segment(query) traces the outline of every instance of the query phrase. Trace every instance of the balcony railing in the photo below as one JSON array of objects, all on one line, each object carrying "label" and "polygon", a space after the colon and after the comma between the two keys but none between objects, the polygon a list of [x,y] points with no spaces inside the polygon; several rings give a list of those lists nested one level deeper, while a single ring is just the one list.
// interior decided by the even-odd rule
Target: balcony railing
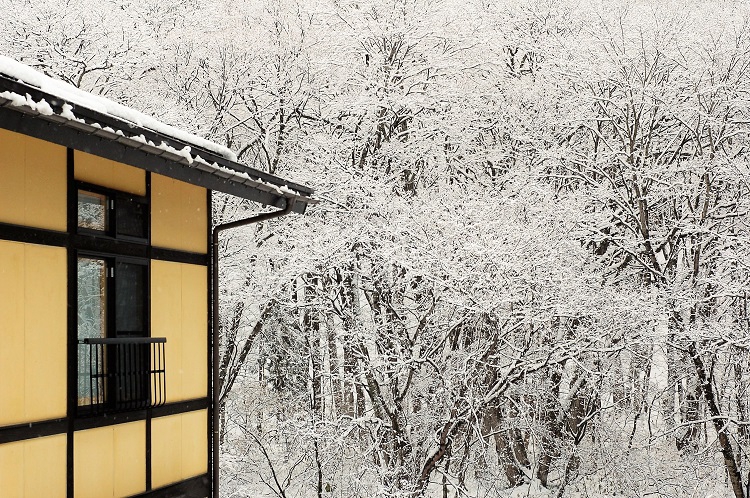
[{"label": "balcony railing", "polygon": [[92,338],[79,340],[79,358],[78,405],[83,413],[95,414],[139,410],[163,405],[166,399],[165,366],[165,338]]}]

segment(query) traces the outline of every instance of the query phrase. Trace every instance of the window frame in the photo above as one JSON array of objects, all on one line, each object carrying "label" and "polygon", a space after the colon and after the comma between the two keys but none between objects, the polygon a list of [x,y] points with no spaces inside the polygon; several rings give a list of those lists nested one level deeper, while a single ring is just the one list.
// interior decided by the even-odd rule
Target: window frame
[{"label": "window frame", "polygon": [[[74,238],[71,249],[72,263],[69,279],[76,290],[75,312],[77,317],[80,296],[78,292],[79,262],[82,257],[104,261],[106,274],[103,306],[105,318],[103,339],[151,339],[150,287],[151,283],[150,233],[150,196],[147,182],[147,195],[143,196],[75,180],[71,189],[75,196],[71,203],[73,226],[69,229],[79,237]],[[97,402],[93,392],[86,392],[81,383],[85,381],[80,368],[81,363],[91,351],[91,346],[83,346],[84,338],[80,336],[81,329],[75,317],[75,333],[71,338],[75,344],[75,384],[71,392],[78,416],[99,415],[123,410],[118,407],[115,382],[105,381],[107,385],[97,387],[104,393],[102,402]],[[143,277],[140,300],[135,306],[140,308],[140,330],[122,331],[128,332],[121,335],[117,327],[118,307],[118,267],[120,263],[133,264],[143,267]],[[79,211],[80,207],[78,194],[83,191],[106,197],[107,230],[97,230],[79,226]],[[119,233],[122,221],[117,218],[124,210],[120,209],[122,201],[141,204],[142,223],[143,237]],[[98,367],[110,378],[108,371],[116,376],[117,370],[109,371],[109,367],[117,369],[116,351],[114,347],[108,346],[102,359],[104,366]],[[146,364],[146,369],[151,369],[150,364]],[[128,408],[123,411],[129,411],[136,408]],[[137,247],[143,248],[134,252]]]},{"label": "window frame", "polygon": [[137,265],[145,267],[143,302],[143,322],[144,326],[143,335],[130,335],[129,337],[150,337],[149,317],[150,319],[149,305],[150,259],[131,256],[84,250],[76,250],[76,262],[82,258],[98,260],[104,260],[106,267],[106,286],[105,293],[106,327],[107,333],[106,338],[128,337],[118,335],[117,324],[117,291],[116,287],[117,271],[117,264],[124,263]]},{"label": "window frame", "polygon": [[[151,270],[150,259],[85,250],[77,250],[75,254],[76,268],[76,288],[78,288],[78,262],[82,259],[102,260],[105,264],[104,310],[105,314],[103,339],[144,338],[151,338],[149,296],[150,298],[150,282]],[[117,285],[118,271],[116,266],[120,263],[125,263],[138,265],[144,268],[144,275],[141,316],[143,328],[139,335],[130,334],[126,335],[120,335],[117,326],[118,307],[117,296]],[[81,344],[84,339],[80,335],[80,327],[76,325],[76,341],[77,345],[76,360],[76,403],[79,414],[91,414],[106,411],[109,406],[100,406],[92,401],[88,403],[81,403],[81,399],[92,399],[81,396],[80,386],[81,376],[80,370],[82,349]],[[109,351],[103,360],[106,365],[117,365],[113,350]],[[105,389],[105,400],[114,400],[114,385],[108,385]],[[76,314],[78,314],[79,296],[77,291],[76,306]],[[104,370],[110,368],[105,366]]]},{"label": "window frame", "polygon": [[[74,203],[75,207],[75,233],[112,240],[119,240],[146,245],[150,245],[151,204],[148,194],[143,196],[76,180],[75,185],[76,198]],[[106,207],[108,226],[106,230],[99,230],[82,227],[78,224],[78,194],[82,191],[106,196]],[[136,203],[143,205],[144,219],[144,237],[123,234],[118,231],[118,205],[130,199]]]}]

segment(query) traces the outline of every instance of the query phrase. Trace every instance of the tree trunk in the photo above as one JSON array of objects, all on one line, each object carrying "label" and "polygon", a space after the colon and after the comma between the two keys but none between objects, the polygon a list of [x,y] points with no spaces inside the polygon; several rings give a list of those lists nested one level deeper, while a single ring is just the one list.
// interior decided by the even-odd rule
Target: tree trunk
[{"label": "tree trunk", "polygon": [[694,363],[700,384],[700,389],[703,396],[707,403],[714,427],[717,433],[720,447],[729,478],[735,498],[746,498],[744,493],[742,480],[732,447],[727,434],[727,421],[726,417],[722,417],[720,411],[711,380],[708,376],[700,354],[697,350],[696,343],[691,341],[688,347],[689,353]]},{"label": "tree trunk", "polygon": [[559,390],[562,377],[560,372],[556,371],[550,375],[550,395],[547,401],[549,406],[542,406],[544,423],[546,430],[541,441],[539,462],[537,470],[537,477],[543,486],[547,487],[553,457],[558,454],[557,444],[562,440],[562,424],[558,417],[558,410],[556,405],[559,398]]}]

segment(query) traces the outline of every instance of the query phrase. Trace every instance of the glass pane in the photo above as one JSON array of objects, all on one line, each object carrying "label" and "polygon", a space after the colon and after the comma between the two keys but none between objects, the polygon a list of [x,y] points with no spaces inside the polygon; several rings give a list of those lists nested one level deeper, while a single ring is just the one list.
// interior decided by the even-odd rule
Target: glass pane
[{"label": "glass pane", "polygon": [[116,308],[115,312],[117,337],[141,337],[145,335],[145,305],[146,273],[147,267],[142,264],[118,262],[115,271],[115,290]]},{"label": "glass pane", "polygon": [[101,231],[105,231],[108,229],[107,200],[107,196],[85,191],[78,191],[78,227]]},{"label": "glass pane", "polygon": [[[77,281],[77,313],[78,335],[79,340],[90,338],[106,338],[106,277],[107,265],[103,259],[83,258],[78,258]],[[104,356],[100,346],[79,344],[78,359],[78,405],[85,405],[102,402],[105,392],[104,378],[97,375],[104,374]]]},{"label": "glass pane", "polygon": [[141,238],[147,238],[147,204],[133,197],[124,195],[118,196],[116,204],[117,218],[116,224],[117,226],[117,234]]},{"label": "glass pane", "polygon": [[[142,264],[119,261],[116,265],[115,272],[115,311],[116,333],[118,337],[142,337],[146,335],[146,300],[147,266]],[[117,402],[121,403],[130,408],[135,408],[144,404],[148,397],[148,347],[144,344],[128,344],[117,347],[115,361],[115,388]]]}]

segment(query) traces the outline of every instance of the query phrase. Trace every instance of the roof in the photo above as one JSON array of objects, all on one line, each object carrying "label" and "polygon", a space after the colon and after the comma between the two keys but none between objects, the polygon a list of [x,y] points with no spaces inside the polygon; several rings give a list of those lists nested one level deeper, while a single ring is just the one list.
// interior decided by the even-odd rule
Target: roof
[{"label": "roof", "polygon": [[51,78],[13,59],[0,55],[0,127],[87,152],[190,183],[280,208],[285,207],[287,198],[296,197],[295,211],[304,212],[307,205],[318,202],[311,198],[313,190],[239,163],[235,154],[225,147],[161,122],[151,117],[106,98],[94,95],[68,84]]}]

